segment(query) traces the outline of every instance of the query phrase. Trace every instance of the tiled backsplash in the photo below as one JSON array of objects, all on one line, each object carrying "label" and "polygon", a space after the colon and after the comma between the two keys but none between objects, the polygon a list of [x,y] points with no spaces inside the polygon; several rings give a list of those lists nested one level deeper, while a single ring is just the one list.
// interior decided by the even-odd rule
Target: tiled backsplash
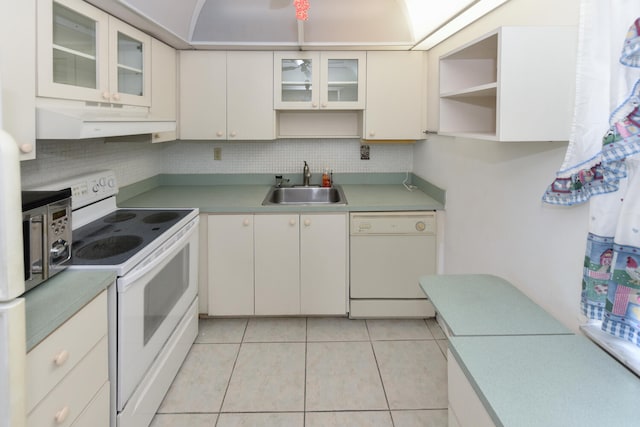
[{"label": "tiled backsplash", "polygon": [[[161,173],[300,173],[304,159],[309,163],[312,173],[320,173],[325,166],[337,173],[362,173],[403,172],[412,171],[413,145],[371,145],[370,160],[360,160],[360,141],[356,139],[287,139],[268,142],[209,142],[179,141],[161,144],[152,144],[139,142],[123,143],[106,143],[101,140],[69,141],[38,141],[37,160],[22,162],[22,185],[27,187],[101,169],[114,169],[120,186],[125,186]],[[214,160],[214,147],[221,147],[221,160]]]}]

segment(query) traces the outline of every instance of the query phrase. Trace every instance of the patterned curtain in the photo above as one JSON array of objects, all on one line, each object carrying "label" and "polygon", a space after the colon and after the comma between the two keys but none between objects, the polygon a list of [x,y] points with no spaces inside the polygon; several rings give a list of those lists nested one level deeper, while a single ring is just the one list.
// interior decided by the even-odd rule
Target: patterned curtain
[{"label": "patterned curtain", "polygon": [[555,180],[543,195],[544,202],[566,206],[590,201],[589,230],[583,272],[581,303],[582,312],[590,319],[602,322],[602,330],[640,345],[640,155],[640,35],[640,0],[582,0],[581,7],[574,119],[571,138],[564,162]]}]

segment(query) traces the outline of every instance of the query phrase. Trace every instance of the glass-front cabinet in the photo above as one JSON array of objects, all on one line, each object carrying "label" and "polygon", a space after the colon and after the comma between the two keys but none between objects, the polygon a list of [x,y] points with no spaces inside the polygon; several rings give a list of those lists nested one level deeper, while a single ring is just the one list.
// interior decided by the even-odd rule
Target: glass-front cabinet
[{"label": "glass-front cabinet", "polygon": [[274,57],[274,108],[279,109],[365,109],[365,84],[366,52],[275,52]]},{"label": "glass-front cabinet", "polygon": [[80,0],[38,1],[38,96],[145,106],[150,106],[150,70],[151,38],[147,35]]}]

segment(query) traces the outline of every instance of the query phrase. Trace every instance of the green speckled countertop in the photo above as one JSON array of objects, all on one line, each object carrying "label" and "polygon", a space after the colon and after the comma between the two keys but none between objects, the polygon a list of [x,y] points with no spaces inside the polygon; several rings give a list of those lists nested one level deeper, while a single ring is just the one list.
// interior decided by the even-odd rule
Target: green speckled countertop
[{"label": "green speckled countertop", "polygon": [[[118,197],[118,206],[123,207],[198,207],[201,213],[255,213],[278,212],[332,212],[404,210],[440,210],[444,208],[444,191],[414,176],[413,182],[419,187],[410,192],[402,184],[405,174],[370,174],[360,178],[355,174],[342,175],[334,181],[343,188],[347,202],[347,206],[325,205],[290,205],[262,206],[263,201],[271,186],[272,175],[221,176],[211,175],[163,175],[122,189]],[[290,183],[297,182],[294,177]]]},{"label": "green speckled countertop", "polygon": [[25,294],[27,352],[32,349],[104,290],[108,288],[116,279],[116,273],[111,271],[66,270],[59,273]]},{"label": "green speckled countertop", "polygon": [[450,337],[449,348],[485,407],[497,426],[516,427],[600,427],[604,426],[629,427],[640,425],[637,402],[640,395],[640,380],[585,337],[578,335],[530,335],[526,336],[496,336]]},{"label": "green speckled countertop", "polygon": [[466,274],[462,275],[438,275],[424,276],[419,279],[420,286],[443,319],[453,336],[493,335],[532,335],[555,334],[572,334],[572,332],[506,280],[496,276],[479,274]]}]

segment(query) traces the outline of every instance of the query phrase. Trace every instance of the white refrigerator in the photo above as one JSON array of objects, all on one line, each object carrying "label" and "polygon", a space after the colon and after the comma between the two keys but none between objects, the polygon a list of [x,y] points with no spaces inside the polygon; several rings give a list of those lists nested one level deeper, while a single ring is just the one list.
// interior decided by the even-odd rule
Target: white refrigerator
[{"label": "white refrigerator", "polygon": [[10,135],[2,130],[2,111],[0,106],[0,427],[26,427],[25,387],[26,343],[25,300],[21,297],[24,293],[24,273],[20,168],[18,148],[16,143]]}]

